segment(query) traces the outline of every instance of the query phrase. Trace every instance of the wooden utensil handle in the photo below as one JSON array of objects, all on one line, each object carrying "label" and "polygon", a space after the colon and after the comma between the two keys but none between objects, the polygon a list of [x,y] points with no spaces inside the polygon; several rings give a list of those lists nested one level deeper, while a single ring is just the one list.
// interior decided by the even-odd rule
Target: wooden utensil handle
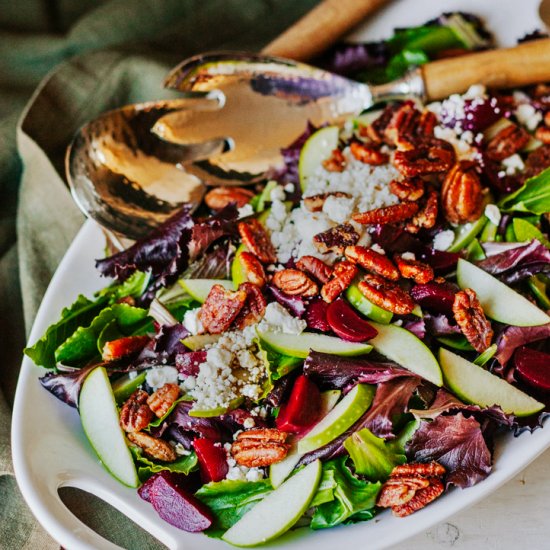
[{"label": "wooden utensil handle", "polygon": [[470,85],[478,83],[495,88],[508,88],[527,85],[550,80],[550,39],[540,39],[509,48],[476,53],[458,57],[431,62],[421,67],[425,85],[427,98],[431,100],[441,99],[453,93],[464,93]]},{"label": "wooden utensil handle", "polygon": [[291,27],[265,47],[262,51],[263,54],[289,58],[299,61],[306,61],[321,53],[338,39],[379,7],[389,0],[324,0]]}]

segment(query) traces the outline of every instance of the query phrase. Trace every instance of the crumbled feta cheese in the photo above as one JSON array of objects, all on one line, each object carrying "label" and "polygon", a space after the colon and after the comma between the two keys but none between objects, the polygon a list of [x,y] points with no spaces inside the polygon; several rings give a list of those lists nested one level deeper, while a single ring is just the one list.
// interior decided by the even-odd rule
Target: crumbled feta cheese
[{"label": "crumbled feta cheese", "polygon": [[130,371],[128,375],[130,380],[134,380],[138,375],[138,372],[134,370],[135,371]]},{"label": "crumbled feta cheese", "polygon": [[245,419],[243,423],[243,427],[246,429],[250,429],[254,427],[255,426],[255,422],[253,418],[251,417],[249,417]]},{"label": "crumbled feta cheese", "polygon": [[[471,141],[464,140],[454,129],[441,126],[435,126],[434,131],[434,136],[439,139],[445,140],[452,144],[459,159],[462,160],[471,160],[480,155],[477,149],[471,146]],[[473,134],[470,132],[465,132],[467,138],[473,141]]]},{"label": "crumbled feta cheese", "polygon": [[484,98],[486,94],[486,89],[484,85],[478,84],[474,84],[469,87],[467,91],[463,94],[463,98],[466,99]]},{"label": "crumbled feta cheese", "polygon": [[415,254],[411,252],[405,252],[401,254],[401,256],[404,260],[413,261],[416,259]]},{"label": "crumbled feta cheese", "polygon": [[378,243],[373,243],[370,248],[374,251],[380,254],[385,255],[385,251],[384,250]]},{"label": "crumbled feta cheese", "polygon": [[178,380],[178,371],[175,367],[169,366],[164,366],[160,367],[155,367],[147,371],[146,377],[146,381],[149,386],[155,391],[163,386],[167,383],[177,384]]},{"label": "crumbled feta cheese", "polygon": [[268,330],[277,332],[281,332],[289,334],[301,334],[307,326],[306,321],[292,316],[283,306],[276,302],[272,302],[267,305],[264,316],[259,326],[263,330]]},{"label": "crumbled feta cheese", "polygon": [[278,185],[274,187],[270,193],[270,199],[272,202],[279,201],[283,202],[286,198],[286,195],[283,186],[279,185]]},{"label": "crumbled feta cheese", "polygon": [[285,183],[284,190],[285,192],[291,194],[289,193],[294,193],[295,189],[295,185],[292,183],[287,183],[286,185]]},{"label": "crumbled feta cheese", "polygon": [[180,386],[181,387],[183,391],[193,390],[195,388],[196,384],[196,377],[192,376],[187,376]]},{"label": "crumbled feta cheese", "polygon": [[231,480],[242,481],[246,481],[246,473],[244,470],[245,467],[239,466],[233,466],[235,467],[230,467],[226,476],[226,479]]},{"label": "crumbled feta cheese", "polygon": [[252,205],[248,204],[246,204],[243,206],[238,208],[238,218],[240,219],[251,215],[255,213],[254,212]]},{"label": "crumbled feta cheese", "polygon": [[256,482],[261,480],[264,478],[264,474],[262,470],[258,468],[250,468],[248,472],[246,474],[246,480],[250,482]]},{"label": "crumbled feta cheese", "polygon": [[186,329],[193,335],[200,334],[204,332],[204,328],[200,319],[199,313],[201,308],[192,309],[185,312],[183,320],[183,324]]},{"label": "crumbled feta cheese", "polygon": [[170,445],[174,448],[175,451],[178,456],[189,456],[191,453],[191,451],[187,450],[181,443],[173,441],[169,441]]},{"label": "crumbled feta cheese", "polygon": [[520,156],[516,153],[502,160],[502,164],[505,169],[506,175],[513,175],[523,170],[525,166],[524,165],[523,161]]},{"label": "crumbled feta cheese", "polygon": [[434,237],[433,244],[433,248],[437,250],[444,251],[448,249],[452,244],[454,242],[455,236],[454,232],[451,230],[446,230],[441,232],[440,232]]},{"label": "crumbled feta cheese", "polygon": [[355,203],[355,198],[347,198],[343,197],[329,196],[325,201],[322,209],[329,219],[334,222],[340,224],[346,222],[351,216],[353,212]]},{"label": "crumbled feta cheese", "polygon": [[542,114],[536,110],[534,106],[529,103],[522,103],[517,106],[514,113],[519,123],[523,125],[530,131],[534,131],[542,119]]},{"label": "crumbled feta cheese", "polygon": [[484,211],[485,216],[489,219],[489,221],[498,226],[500,222],[501,218],[501,213],[498,207],[494,204],[487,204]]}]

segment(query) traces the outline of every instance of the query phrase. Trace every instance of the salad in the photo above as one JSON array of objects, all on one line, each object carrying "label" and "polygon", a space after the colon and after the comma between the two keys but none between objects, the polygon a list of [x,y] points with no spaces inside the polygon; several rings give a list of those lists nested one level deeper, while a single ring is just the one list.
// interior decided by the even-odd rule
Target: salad
[{"label": "salad", "polygon": [[[517,434],[541,427],[550,409],[550,88],[542,84],[528,89],[498,92],[474,85],[466,92],[426,106],[403,100],[358,116],[342,126],[311,127],[282,151],[285,163],[259,188],[213,188],[195,216],[185,207],[152,233],[129,248],[96,261],[96,268],[114,281],[90,299],[81,295],[25,354],[49,371],[39,380],[44,388],[79,412],[87,438],[107,470],[122,483],[136,490],[161,518],[184,531],[204,533],[237,546],[256,546],[301,526],[316,530],[370,520],[388,508],[399,518],[415,513],[448,491],[468,488],[491,475],[495,435],[509,430]],[[442,51],[488,46],[490,39],[473,16],[449,14],[420,28],[399,30],[390,40],[351,51],[346,60],[373,79],[386,80]]]}]

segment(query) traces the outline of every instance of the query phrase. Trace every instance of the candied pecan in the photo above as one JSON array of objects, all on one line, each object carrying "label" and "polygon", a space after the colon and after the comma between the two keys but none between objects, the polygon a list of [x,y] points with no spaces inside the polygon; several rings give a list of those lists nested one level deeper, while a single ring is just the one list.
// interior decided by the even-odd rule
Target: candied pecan
[{"label": "candied pecan", "polygon": [[347,260],[342,260],[335,265],[333,270],[331,279],[321,287],[321,296],[325,302],[330,303],[345,290],[350,286],[358,271],[357,267]]},{"label": "candied pecan", "polygon": [[403,505],[411,500],[415,495],[418,490],[428,487],[430,483],[427,479],[420,477],[406,477],[394,479],[390,477],[383,485],[377,499],[377,506],[386,508]]},{"label": "candied pecan", "polygon": [[102,352],[102,359],[105,361],[114,361],[140,352],[150,340],[149,336],[142,335],[144,336],[131,336],[119,338],[105,343]]},{"label": "candied pecan", "polygon": [[343,172],[346,162],[343,153],[337,148],[331,152],[331,156],[323,161],[322,164],[325,169],[330,172]]},{"label": "candied pecan", "polygon": [[243,243],[248,249],[253,254],[263,263],[269,264],[276,262],[276,255],[274,247],[266,230],[258,220],[254,219],[247,222],[240,222],[238,225],[238,230]]},{"label": "candied pecan", "polygon": [[211,289],[206,300],[200,309],[199,314],[200,319],[206,332],[212,334],[219,334],[228,330],[233,321],[242,309],[248,296],[244,290],[238,290],[234,292],[227,290],[221,285],[215,284]]},{"label": "candied pecan", "polygon": [[394,255],[394,260],[400,273],[404,278],[413,279],[418,284],[424,284],[434,279],[434,273],[431,266],[421,261],[405,259],[399,254]]},{"label": "candied pecan", "polygon": [[538,174],[550,166],[550,145],[542,145],[529,154],[525,162],[525,168],[521,176],[522,182]]},{"label": "candied pecan", "polygon": [[445,475],[446,471],[444,467],[440,464],[434,461],[427,463],[408,463],[395,466],[391,473],[391,477],[409,477],[413,476],[434,477],[441,477]]},{"label": "candied pecan", "polygon": [[300,270],[312,276],[320,282],[324,284],[330,279],[333,269],[332,267],[328,265],[317,257],[307,255],[301,257],[296,263],[296,267]]},{"label": "candied pecan", "polygon": [[372,225],[375,224],[385,224],[403,221],[413,216],[418,211],[419,207],[417,203],[411,202],[402,202],[402,203],[385,207],[378,208],[368,211],[355,214],[352,216],[353,220],[359,223]]},{"label": "candied pecan", "polygon": [[350,246],[345,249],[345,255],[348,260],[359,265],[367,270],[377,274],[387,279],[397,281],[400,277],[399,271],[389,258],[385,255],[363,246]]},{"label": "candied pecan", "polygon": [[145,391],[138,389],[129,397],[123,405],[120,412],[120,425],[124,431],[129,433],[133,432],[137,432],[147,427],[154,417],[154,413],[147,404],[149,396]]},{"label": "candied pecan", "polygon": [[406,101],[395,111],[384,132],[386,140],[395,145],[399,139],[402,137],[415,135],[420,117],[420,112],[417,110],[412,101]]},{"label": "candied pecan", "polygon": [[425,137],[416,141],[413,149],[396,151],[394,155],[394,166],[406,177],[411,177],[430,174],[447,172],[455,162],[456,155],[453,146],[449,143],[443,140],[431,137]]},{"label": "candied pecan", "polygon": [[317,234],[313,238],[313,242],[316,247],[321,253],[334,252],[341,255],[346,247],[355,244],[359,239],[359,235],[355,230],[352,225],[348,223],[344,223]]},{"label": "candied pecan", "polygon": [[246,280],[260,287],[264,286],[267,280],[267,278],[263,267],[261,263],[255,255],[247,251],[240,252],[239,258]]},{"label": "candied pecan", "polygon": [[424,110],[421,114],[417,127],[416,132],[417,135],[428,137],[432,137],[433,135],[434,129],[437,123],[437,119],[436,115],[432,112],[428,110]]},{"label": "candied pecan", "polygon": [[166,462],[172,462],[176,460],[177,456],[175,451],[169,443],[161,439],[156,438],[144,432],[140,432],[128,433],[127,436],[130,441],[142,449],[145,454],[151,458],[152,458]]},{"label": "candied pecan", "polygon": [[421,489],[419,489],[409,501],[403,504],[392,507],[392,513],[398,517],[405,517],[419,510],[440,496],[444,490],[444,484],[437,478],[430,478],[428,487]]},{"label": "candied pecan", "polygon": [[539,126],[536,131],[535,134],[535,138],[540,141],[544,144],[550,144],[550,127],[546,126]]},{"label": "candied pecan", "polygon": [[231,448],[231,454],[237,463],[250,468],[255,467],[265,467],[285,459],[291,445],[285,444],[288,434],[277,429],[263,428],[244,431],[239,433]]},{"label": "candied pecan", "polygon": [[415,201],[422,197],[424,193],[425,187],[423,180],[417,176],[412,178],[405,178],[402,180],[392,180],[389,185],[390,191],[401,200]]},{"label": "candied pecan", "polygon": [[452,168],[446,176],[441,189],[441,194],[442,208],[446,218],[449,222],[457,224],[474,221],[480,217],[483,207],[483,200],[481,183],[475,169],[475,164],[470,161],[460,161]]},{"label": "candied pecan", "polygon": [[246,282],[239,285],[239,290],[245,290],[247,297],[243,307],[237,316],[234,321],[236,327],[241,330],[250,325],[259,321],[264,315],[267,303],[265,298],[261,291],[260,287],[250,282]]},{"label": "candied pecan", "polygon": [[362,143],[356,142],[352,142],[350,146],[350,150],[355,159],[363,163],[373,165],[381,165],[387,163],[389,159],[388,155],[382,152],[378,148]]},{"label": "candied pecan", "polygon": [[297,269],[292,269],[288,268],[277,272],[273,275],[272,282],[275,286],[284,292],[289,295],[298,295],[306,297],[314,296],[318,294],[318,285],[309,277],[303,272]]},{"label": "candied pecan", "polygon": [[486,149],[486,156],[492,160],[501,161],[507,158],[523,148],[529,142],[529,134],[522,128],[514,124],[510,124],[498,132],[488,143]]},{"label": "candied pecan", "polygon": [[366,274],[363,280],[358,285],[359,289],[364,296],[369,300],[380,307],[396,314],[404,315],[412,312],[414,308],[414,303],[411,297],[402,289],[397,284],[388,281],[377,275],[371,274]]},{"label": "candied pecan", "polygon": [[302,200],[306,209],[312,212],[318,212],[322,210],[325,202],[329,197],[342,198],[352,198],[348,193],[340,192],[329,192],[306,197]]},{"label": "candied pecan", "polygon": [[484,312],[474,290],[468,288],[456,293],[454,298],[453,309],[454,317],[462,332],[470,344],[480,353],[489,347],[494,334],[490,322],[486,317]]},{"label": "candied pecan", "polygon": [[231,203],[235,203],[237,207],[241,207],[247,204],[254,196],[254,194],[251,190],[240,187],[217,187],[210,190],[205,196],[204,201],[208,207],[214,210],[218,210],[222,209]]},{"label": "candied pecan", "polygon": [[385,130],[392,119],[395,113],[400,107],[400,103],[390,103],[385,108],[381,115],[368,126],[360,126],[359,133],[362,137],[367,137],[375,143],[380,143],[384,141],[392,146],[392,142],[388,140],[385,135]]},{"label": "candied pecan", "polygon": [[155,414],[159,418],[163,417],[174,403],[180,397],[180,389],[177,384],[167,383],[160,388],[156,390],[153,394],[148,397],[147,402],[150,408]]},{"label": "candied pecan", "polygon": [[547,111],[544,116],[544,123],[546,126],[550,127],[550,111]]},{"label": "candied pecan", "polygon": [[426,199],[423,205],[419,210],[409,221],[406,225],[406,230],[411,233],[417,233],[421,228],[430,229],[435,226],[439,209],[438,204],[438,195],[436,191],[430,190]]}]

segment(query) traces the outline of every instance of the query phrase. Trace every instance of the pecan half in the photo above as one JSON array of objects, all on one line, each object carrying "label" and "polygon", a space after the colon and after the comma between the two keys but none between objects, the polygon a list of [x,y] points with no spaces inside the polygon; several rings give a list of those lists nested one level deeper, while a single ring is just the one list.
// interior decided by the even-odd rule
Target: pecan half
[{"label": "pecan half", "polygon": [[284,269],[273,274],[272,282],[275,286],[287,294],[308,297],[317,295],[319,290],[317,284],[303,272],[297,269]]},{"label": "pecan half", "polygon": [[403,505],[411,500],[415,495],[418,490],[428,487],[430,483],[426,478],[419,477],[402,478],[394,479],[391,478],[383,484],[377,500],[377,505],[383,508]]},{"label": "pecan half", "polygon": [[359,291],[369,300],[380,307],[396,314],[403,315],[411,313],[414,308],[414,303],[411,297],[402,289],[397,284],[388,281],[377,275],[371,274],[366,274],[364,278],[358,285]]},{"label": "pecan half", "polygon": [[424,195],[425,187],[423,180],[419,177],[412,178],[405,178],[401,180],[392,180],[389,185],[390,191],[401,200],[416,201]]},{"label": "pecan half", "polygon": [[510,124],[498,132],[488,143],[486,149],[486,156],[492,160],[501,161],[517,152],[527,144],[529,140],[529,134],[522,128],[514,124]]},{"label": "pecan half", "polygon": [[120,412],[120,425],[125,432],[130,433],[140,431],[147,427],[154,417],[154,413],[147,404],[149,396],[145,391],[138,389],[129,397],[123,405]]},{"label": "pecan half", "polygon": [[245,290],[238,290],[234,292],[227,290],[221,285],[215,284],[211,289],[206,300],[199,311],[199,317],[206,332],[212,334],[219,334],[224,332],[228,329],[243,307],[247,297]]},{"label": "pecan half", "polygon": [[480,353],[489,347],[494,334],[489,320],[487,319],[475,292],[468,288],[456,293],[454,298],[453,309],[454,317],[462,332],[470,344]]},{"label": "pecan half", "polygon": [[235,203],[237,207],[241,207],[247,204],[254,196],[254,194],[251,190],[240,187],[217,187],[210,190],[204,197],[205,202],[208,207],[214,210],[218,210],[222,209],[231,203]]},{"label": "pecan half", "polygon": [[320,282],[324,284],[330,279],[333,269],[333,268],[318,258],[313,256],[306,255],[300,258],[296,263],[296,267],[300,270],[312,276]]},{"label": "pecan half", "polygon": [[346,162],[345,158],[343,154],[340,150],[336,148],[331,152],[331,156],[323,161],[322,165],[327,171],[332,172],[343,172]]},{"label": "pecan half", "polygon": [[390,280],[397,281],[400,277],[399,271],[389,258],[385,255],[363,246],[350,246],[345,249],[345,255],[347,259],[354,263],[358,264],[365,269]]},{"label": "pecan half", "polygon": [[550,127],[546,126],[539,126],[536,131],[535,134],[535,138],[540,141],[544,144],[550,144]]},{"label": "pecan half", "polygon": [[386,138],[385,131],[393,117],[395,112],[400,108],[400,104],[396,103],[390,103],[385,108],[380,116],[367,126],[359,126],[359,135],[367,138],[376,143],[380,143],[385,142],[392,146],[393,143]]},{"label": "pecan half", "polygon": [[430,229],[435,226],[437,219],[439,209],[438,204],[438,195],[436,191],[430,190],[426,199],[423,205],[419,210],[409,221],[406,225],[406,230],[411,233],[417,233],[421,228]]},{"label": "pecan half", "polygon": [[267,280],[266,274],[261,263],[255,255],[247,251],[240,252],[239,258],[246,280],[260,287],[264,286]]},{"label": "pecan half", "polygon": [[550,145],[542,145],[529,154],[525,162],[525,168],[521,176],[522,182],[538,174],[542,171],[550,166]]},{"label": "pecan half", "polygon": [[231,454],[237,463],[250,468],[255,467],[265,467],[280,461],[284,459],[288,453],[290,446],[285,443],[288,435],[286,432],[282,432],[276,429],[263,428],[261,429],[254,429],[241,432],[237,437],[231,448]]},{"label": "pecan half", "polygon": [[317,212],[322,211],[324,204],[328,197],[345,198],[351,198],[350,194],[343,192],[327,192],[329,193],[324,193],[310,196],[303,199],[303,202],[306,209],[312,212]]},{"label": "pecan half", "polygon": [[378,148],[362,143],[356,142],[352,142],[350,146],[350,151],[354,157],[354,158],[363,163],[373,165],[381,165],[387,163],[389,159],[388,155],[382,152]]},{"label": "pecan half", "polygon": [[172,462],[176,460],[177,456],[176,452],[169,443],[161,439],[156,438],[144,432],[127,433],[127,436],[130,441],[142,449],[145,454],[151,458],[152,458],[166,462]]},{"label": "pecan half", "polygon": [[352,263],[346,260],[342,260],[335,265],[333,270],[331,279],[321,287],[321,296],[325,302],[330,303],[345,290],[350,286],[358,271],[357,267]]},{"label": "pecan half", "polygon": [[355,230],[352,225],[348,223],[344,223],[317,234],[313,238],[313,242],[317,249],[322,253],[334,252],[341,255],[346,247],[355,244],[359,239],[359,235]]},{"label": "pecan half", "polygon": [[452,168],[446,176],[442,185],[441,192],[441,198],[442,208],[446,218],[450,223],[460,224],[476,220],[480,217],[483,207],[483,199],[481,183],[475,169],[475,164],[470,161],[460,161]]},{"label": "pecan half", "polygon": [[352,219],[358,223],[371,225],[376,224],[385,224],[398,222],[406,220],[416,214],[419,208],[418,204],[414,202],[403,202],[399,204],[379,208],[353,215]]},{"label": "pecan half", "polygon": [[105,343],[102,352],[102,359],[105,361],[112,361],[126,357],[139,352],[143,349],[150,339],[148,336],[142,335],[144,336],[131,336],[119,338]]},{"label": "pecan half", "polygon": [[149,407],[155,414],[159,418],[163,417],[174,403],[180,397],[180,387],[176,384],[170,383],[166,383],[152,394],[147,400]]},{"label": "pecan half", "polygon": [[401,150],[413,149],[418,138],[432,136],[435,125],[437,120],[434,114],[429,111],[420,112],[410,100],[402,104],[394,113],[385,131],[386,140],[397,146]]},{"label": "pecan half", "polygon": [[250,282],[246,282],[239,285],[239,290],[244,290],[247,296],[243,307],[234,320],[234,324],[238,329],[243,330],[244,328],[257,322],[263,318],[266,309],[267,303],[265,298],[261,291],[260,287]]},{"label": "pecan half", "polygon": [[395,151],[393,162],[396,168],[406,177],[412,177],[423,175],[446,172],[453,166],[456,156],[453,146],[449,143],[443,140],[431,137],[419,139],[415,144],[413,149]]},{"label": "pecan half", "polygon": [[434,279],[434,273],[431,266],[421,261],[405,259],[399,254],[394,255],[394,260],[400,273],[404,278],[413,279],[418,284],[424,284]]},{"label": "pecan half", "polygon": [[436,462],[431,462],[427,463],[408,463],[396,466],[394,468],[391,473],[391,477],[408,477],[412,476],[435,477],[441,477],[445,475],[446,471],[442,465]]},{"label": "pecan half", "polygon": [[243,243],[248,249],[253,254],[263,263],[269,264],[276,262],[276,255],[274,247],[266,230],[258,220],[254,219],[247,222],[240,222],[238,225],[238,230]]},{"label": "pecan half", "polygon": [[444,490],[444,485],[438,478],[430,478],[428,487],[418,490],[413,497],[406,503],[392,507],[393,514],[398,517],[405,517],[423,508],[442,494]]}]

